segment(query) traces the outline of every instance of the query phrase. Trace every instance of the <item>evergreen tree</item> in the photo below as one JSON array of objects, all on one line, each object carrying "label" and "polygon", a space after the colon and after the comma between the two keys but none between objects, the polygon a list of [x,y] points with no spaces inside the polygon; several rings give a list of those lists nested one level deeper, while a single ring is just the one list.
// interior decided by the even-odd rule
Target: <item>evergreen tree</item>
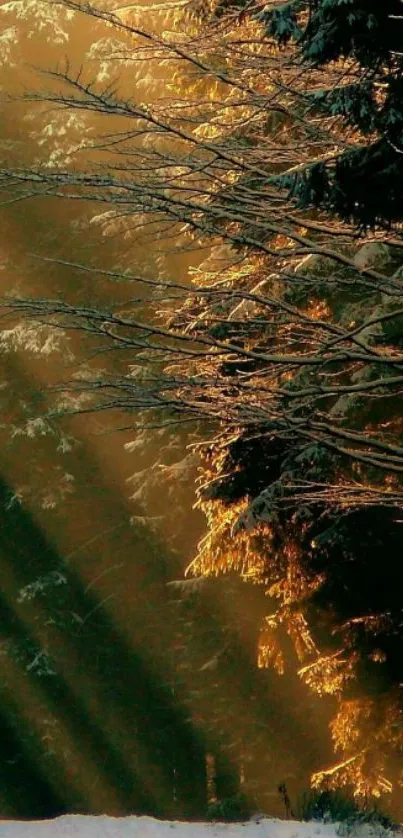
[{"label": "evergreen tree", "polygon": [[[84,7],[66,0],[65,7],[94,15],[123,38],[132,38],[134,58],[147,46],[151,59],[184,62],[193,75],[181,101],[177,89],[151,107],[100,87],[67,69],[52,76],[63,87],[38,96],[38,100],[75,111],[128,119],[130,129],[113,133],[117,162],[102,176],[95,167],[82,171],[71,166],[2,172],[4,187],[20,198],[27,188],[107,205],[101,221],[115,233],[129,216],[144,233],[159,223],[160,242],[174,236],[181,249],[202,244],[212,249],[188,285],[175,277],[139,275],[117,268],[109,277],[142,289],[137,298],[128,292],[125,310],[121,298],[104,308],[58,300],[8,300],[12,316],[24,316],[30,324],[48,319],[59,330],[75,328],[88,334],[91,348],[120,350],[122,361],[112,372],[91,365],[65,388],[62,410],[122,410],[138,417],[133,423],[136,435],[156,424],[164,434],[171,423],[198,424],[203,436],[196,449],[200,454],[199,503],[206,515],[207,533],[188,572],[213,576],[234,572],[266,587],[269,602],[260,642],[260,665],[273,664],[280,673],[289,660],[316,693],[333,695],[339,707],[332,729],[339,760],[327,771],[317,772],[315,782],[351,784],[359,794],[380,794],[403,780],[397,762],[402,748],[401,667],[401,608],[394,593],[402,586],[400,565],[403,447],[400,399],[402,390],[401,306],[402,280],[399,228],[398,197],[394,198],[400,160],[392,127],[400,57],[391,51],[393,34],[387,5],[365,18],[357,3],[270,4],[266,8],[219,6],[199,34],[192,30],[158,37],[103,10]],[[393,172],[394,184],[379,196],[379,171]],[[361,174],[366,166],[371,185],[369,201],[363,196]]]},{"label": "evergreen tree", "polygon": [[[326,160],[309,164],[296,173],[282,175],[278,182],[290,188],[290,193],[302,207],[321,207],[364,228],[400,224],[403,213],[402,193],[403,179],[402,144],[403,112],[403,64],[401,46],[403,38],[403,19],[401,3],[397,0],[380,3],[375,0],[312,0],[308,3],[293,0],[289,2],[269,2],[257,15],[264,23],[268,34],[283,44],[294,42],[296,55],[307,69],[308,83],[304,98],[321,117],[344,127],[343,136],[346,142]],[[309,90],[309,75],[313,85]]]}]

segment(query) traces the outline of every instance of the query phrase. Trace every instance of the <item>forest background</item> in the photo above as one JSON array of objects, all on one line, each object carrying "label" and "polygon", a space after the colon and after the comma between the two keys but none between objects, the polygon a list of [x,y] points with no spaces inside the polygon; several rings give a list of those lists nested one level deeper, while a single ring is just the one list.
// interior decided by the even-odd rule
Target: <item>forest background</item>
[{"label": "forest background", "polygon": [[[24,99],[25,115],[37,114],[29,163],[24,138],[12,146],[16,164],[7,165],[11,140],[4,142],[3,206],[48,199],[86,237],[85,224],[119,242],[110,268],[87,246],[86,259],[54,254],[51,239],[40,269],[54,281],[62,269],[71,277],[68,293],[24,296],[13,291],[2,305],[8,322],[1,336],[5,358],[17,350],[34,356],[32,371],[55,355],[65,363],[51,368],[52,389],[38,406],[34,397],[20,399],[10,436],[29,446],[45,439],[75,460],[75,423],[88,415],[123,428],[125,451],[143,459],[132,479],[135,527],[141,527],[150,560],[135,570],[148,576],[138,612],[137,638],[143,633],[150,660],[122,649],[119,667],[133,671],[147,696],[138,699],[135,756],[138,776],[148,775],[150,788],[133,801],[133,768],[128,771],[125,803],[110,796],[109,806],[164,813],[182,805],[186,814],[202,811],[208,797],[224,799],[243,791],[254,804],[270,808],[276,782],[289,777],[299,789],[307,779],[324,791],[345,786],[361,799],[390,799],[397,812],[401,795],[402,753],[401,384],[402,108],[401,3],[329,0],[201,5],[190,3],[146,7],[82,6],[73,2],[42,4],[14,1],[2,7],[13,23],[1,38],[6,60],[16,40],[18,19],[64,43],[82,15],[93,26],[84,64],[74,68],[64,56]],[[65,632],[76,651],[94,609],[108,647],[109,617],[97,601],[75,608],[81,585],[55,554],[45,570],[40,536],[24,508],[25,496],[4,487],[5,530],[16,527],[39,541],[32,560],[36,575],[17,584],[13,602],[48,597],[43,624],[28,649],[9,602],[4,605],[10,627],[5,649],[9,667],[17,665],[51,680],[53,660],[45,651]],[[34,497],[53,509],[74,491],[74,468],[56,474],[52,494],[29,453]],[[171,584],[181,573],[191,485],[195,484],[200,542],[187,567],[187,581]],[[68,736],[52,719],[52,752],[53,787],[60,788]],[[89,720],[87,735],[94,754],[107,752],[116,771],[127,732],[123,726],[113,748],[99,742]],[[15,697],[4,691],[10,742],[18,727]],[[46,699],[72,705],[66,686],[53,680]],[[160,519],[173,556],[162,561],[155,531]],[[91,772],[87,765],[80,790],[71,791],[69,806],[89,806],[81,798]],[[98,665],[111,690],[115,657]],[[167,630],[169,654],[156,641]],[[129,685],[119,712],[134,699]],[[282,777],[272,778],[280,752]],[[12,390],[6,390],[6,405],[15,407]],[[261,672],[253,670],[256,649]]]}]

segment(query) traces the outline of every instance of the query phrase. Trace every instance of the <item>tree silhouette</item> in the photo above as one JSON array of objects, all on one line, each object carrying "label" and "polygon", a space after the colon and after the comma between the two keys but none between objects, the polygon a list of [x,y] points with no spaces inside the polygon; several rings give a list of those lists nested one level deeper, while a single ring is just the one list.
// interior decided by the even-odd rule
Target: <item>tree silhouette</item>
[{"label": "tree silhouette", "polygon": [[[133,61],[145,58],[172,68],[172,86],[166,96],[148,106],[65,65],[49,74],[50,89],[30,97],[37,102],[78,114],[97,114],[110,121],[110,129],[86,148],[82,166],[74,156],[58,166],[2,170],[2,185],[12,201],[45,194],[102,206],[95,219],[108,231],[153,237],[162,248],[171,241],[179,253],[198,246],[210,250],[189,281],[120,269],[109,271],[65,261],[72,271],[91,271],[127,286],[127,297],[105,307],[45,299],[9,299],[3,303],[7,316],[25,320],[4,334],[7,347],[32,324],[66,336],[73,329],[89,339],[89,364],[57,389],[54,413],[124,411],[137,436],[191,428],[193,448],[199,458],[198,501],[207,518],[207,532],[188,571],[211,576],[232,572],[267,587],[271,609],[261,632],[260,662],[284,669],[291,641],[300,676],[318,693],[334,695],[340,708],[331,728],[340,760],[314,777],[315,782],[352,784],[360,795],[384,793],[403,780],[396,764],[402,746],[401,703],[401,608],[395,595],[402,582],[399,562],[403,457],[400,399],[402,390],[401,305],[401,212],[391,189],[383,198],[378,189],[382,171],[398,178],[400,162],[391,134],[392,93],[400,72],[387,5],[378,11],[367,33],[361,4],[305,3],[234,6],[219,4],[199,27],[197,22],[158,35],[139,26],[129,7],[124,14],[63,0],[62,8],[93,17],[121,38]],[[113,350],[119,360],[111,371],[92,360]],[[369,171],[374,188],[364,203],[361,179]],[[362,94],[376,90],[376,120]],[[182,461],[165,466],[171,476],[187,466]],[[387,44],[372,73],[368,59]],[[346,80],[358,85],[347,100]],[[386,78],[386,93],[377,91]]]}]

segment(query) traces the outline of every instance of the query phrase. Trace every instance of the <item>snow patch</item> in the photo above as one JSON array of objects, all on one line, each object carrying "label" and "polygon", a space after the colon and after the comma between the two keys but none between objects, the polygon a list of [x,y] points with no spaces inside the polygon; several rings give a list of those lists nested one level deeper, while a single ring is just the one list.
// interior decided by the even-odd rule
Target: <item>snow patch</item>
[{"label": "snow patch", "polygon": [[[337,824],[314,822],[283,821],[275,819],[264,819],[256,818],[246,823],[229,824],[223,823],[194,823],[170,821],[160,821],[150,817],[124,817],[73,815],[66,815],[52,820],[42,821],[0,821],[0,838],[335,838],[340,834]],[[358,838],[375,838],[374,827],[369,824],[356,829]],[[356,832],[352,830],[349,835],[354,838]],[[379,827],[375,827],[376,834],[379,838]],[[393,834],[403,838],[403,832]],[[387,830],[382,830],[386,837]]]}]

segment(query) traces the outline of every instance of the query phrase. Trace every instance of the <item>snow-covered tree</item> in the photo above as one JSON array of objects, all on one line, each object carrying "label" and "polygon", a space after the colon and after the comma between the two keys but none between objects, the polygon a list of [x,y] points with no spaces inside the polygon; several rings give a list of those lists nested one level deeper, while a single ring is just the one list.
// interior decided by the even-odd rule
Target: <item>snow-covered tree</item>
[{"label": "snow-covered tree", "polygon": [[304,94],[314,110],[325,119],[335,119],[342,128],[346,142],[325,160],[318,159],[283,179],[284,185],[288,185],[301,206],[325,208],[345,219],[367,228],[401,222],[403,207],[401,198],[403,178],[402,149],[402,74],[403,68],[401,46],[403,30],[402,3],[398,0],[379,3],[374,0],[321,0],[281,2],[271,0],[258,13],[268,32],[283,44],[292,41],[308,74],[313,71],[319,83],[310,87],[309,82]]},{"label": "snow-covered tree", "polygon": [[[292,655],[301,677],[320,695],[332,694],[340,706],[332,728],[338,763],[316,775],[315,782],[353,784],[358,794],[380,794],[402,779],[396,766],[402,746],[401,702],[402,614],[398,595],[402,580],[400,562],[403,452],[400,401],[403,384],[401,334],[401,214],[393,194],[401,159],[389,126],[398,61],[387,39],[392,31],[387,3],[374,17],[363,18],[365,4],[330,2],[254,5],[222,4],[210,8],[200,28],[188,14],[186,27],[167,28],[162,35],[141,27],[128,6],[124,13],[63,0],[62,8],[91,16],[124,43],[125,62],[149,60],[172,74],[165,95],[149,103],[88,73],[61,66],[51,74],[49,90],[34,95],[36,103],[83,116],[96,113],[109,124],[103,135],[87,144],[84,158],[73,154],[59,164],[2,170],[3,191],[19,199],[45,194],[93,204],[96,221],[105,231],[127,235],[134,244],[146,235],[181,254],[198,247],[209,249],[187,282],[176,276],[117,268],[109,271],[64,260],[73,272],[96,272],[129,288],[126,298],[101,306],[58,299],[10,299],[3,304],[12,318],[83,332],[95,357],[113,350],[118,360],[112,369],[91,361],[57,391],[56,413],[118,410],[128,413],[136,436],[177,426],[192,429],[191,441],[200,465],[198,500],[207,520],[207,533],[188,572],[213,576],[232,571],[267,587],[271,609],[261,633],[260,663],[282,670]],[[379,194],[379,143],[393,158],[392,186]],[[367,56],[373,57],[380,26],[389,47],[373,69]],[[359,192],[361,165],[374,177],[368,199]],[[179,476],[188,465],[182,458],[164,470]]]}]

